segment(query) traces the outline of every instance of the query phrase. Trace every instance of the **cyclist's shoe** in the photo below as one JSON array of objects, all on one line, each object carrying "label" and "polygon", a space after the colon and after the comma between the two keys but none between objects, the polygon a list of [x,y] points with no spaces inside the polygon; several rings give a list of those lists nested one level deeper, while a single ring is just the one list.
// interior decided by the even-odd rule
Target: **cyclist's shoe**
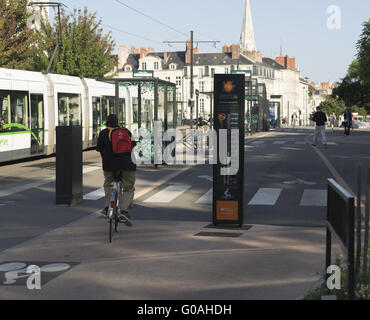
[{"label": "cyclist's shoe", "polygon": [[105,215],[103,216],[108,216],[108,207],[105,207],[101,212],[101,214]]},{"label": "cyclist's shoe", "polygon": [[122,210],[118,217],[120,223],[124,223],[126,226],[131,227],[133,226],[130,220],[131,217],[130,216],[127,212],[123,211]]}]

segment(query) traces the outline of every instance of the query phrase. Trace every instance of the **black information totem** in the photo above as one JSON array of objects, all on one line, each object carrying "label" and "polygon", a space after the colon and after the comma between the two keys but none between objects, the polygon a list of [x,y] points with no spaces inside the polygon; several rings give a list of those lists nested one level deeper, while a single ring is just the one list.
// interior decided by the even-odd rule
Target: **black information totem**
[{"label": "black information totem", "polygon": [[83,195],[83,167],[82,144],[82,126],[58,126],[56,129],[56,205],[66,205],[73,206],[82,201]]},{"label": "black information totem", "polygon": [[241,74],[216,74],[214,80],[214,125],[217,135],[217,148],[218,152],[217,161],[213,169],[213,225],[230,225],[237,224],[241,227],[243,224],[243,219],[244,207],[243,203],[244,193],[244,155],[245,123],[244,119],[245,115],[245,75]]}]

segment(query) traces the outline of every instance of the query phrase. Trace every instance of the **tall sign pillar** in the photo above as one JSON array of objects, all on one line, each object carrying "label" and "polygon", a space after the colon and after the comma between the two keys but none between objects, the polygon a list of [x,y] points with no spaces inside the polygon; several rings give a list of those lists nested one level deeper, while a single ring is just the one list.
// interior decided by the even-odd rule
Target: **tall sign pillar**
[{"label": "tall sign pillar", "polygon": [[214,128],[217,134],[217,147],[218,153],[217,164],[214,165],[213,172],[214,177],[213,180],[214,185],[213,192],[213,225],[238,225],[242,228],[244,208],[243,202],[244,194],[244,155],[245,123],[244,119],[245,115],[245,75],[241,74],[221,74],[214,77]]}]

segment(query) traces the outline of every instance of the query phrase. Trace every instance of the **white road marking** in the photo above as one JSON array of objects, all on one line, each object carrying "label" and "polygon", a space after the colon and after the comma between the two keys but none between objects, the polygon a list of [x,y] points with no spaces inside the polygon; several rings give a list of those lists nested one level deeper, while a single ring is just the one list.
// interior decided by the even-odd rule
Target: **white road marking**
[{"label": "white road marking", "polygon": [[83,172],[83,174],[89,173],[97,170],[102,170],[102,167],[92,166],[94,167],[84,167]]},{"label": "white road marking", "polygon": [[253,144],[258,145],[259,144],[263,144],[266,142],[264,141],[255,141],[250,144]]},{"label": "white road marking", "polygon": [[[22,192],[33,188],[37,188],[45,185],[53,181],[55,181],[55,176],[56,175],[43,178],[43,180],[34,182],[20,186],[14,187],[7,190],[0,191],[0,198],[6,197],[11,195],[14,194]],[[86,174],[97,170],[101,170],[103,168],[95,166],[93,167],[85,167],[83,170],[83,174]]]},{"label": "white road marking", "polygon": [[333,142],[328,142],[327,145],[337,145],[337,143]]},{"label": "white road marking", "polygon": [[148,203],[168,203],[176,199],[177,198],[186,191],[191,188],[191,186],[183,185],[172,185],[157,193],[145,201],[143,202]]},{"label": "white road marking", "polygon": [[294,143],[297,145],[306,145],[306,142],[302,141],[298,141]]},{"label": "white road marking", "polygon": [[256,194],[253,198],[249,203],[249,205],[262,205],[271,206],[275,205],[283,189],[279,188],[260,188]]},{"label": "white road marking", "polygon": [[276,141],[272,143],[275,145],[282,145],[286,143],[286,141]]},{"label": "white road marking", "polygon": [[305,190],[302,197],[300,205],[301,206],[326,207],[327,205],[327,190]]},{"label": "white road marking", "polygon": [[95,201],[105,197],[105,195],[104,188],[100,188],[102,189],[99,189],[86,195],[84,195],[83,199],[86,200],[88,200]]},{"label": "white road marking", "polygon": [[196,204],[212,204],[213,200],[213,189],[212,187],[209,191],[196,201]]}]

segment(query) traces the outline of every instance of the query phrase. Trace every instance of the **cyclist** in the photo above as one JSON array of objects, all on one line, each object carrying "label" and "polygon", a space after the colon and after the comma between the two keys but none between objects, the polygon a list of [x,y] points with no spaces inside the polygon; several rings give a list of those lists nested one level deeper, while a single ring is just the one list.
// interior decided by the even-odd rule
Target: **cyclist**
[{"label": "cyclist", "polygon": [[[120,176],[122,185],[122,192],[120,195],[120,206],[119,221],[131,226],[129,211],[132,209],[133,205],[135,186],[135,175],[136,167],[131,158],[131,152],[119,154],[114,154],[111,139],[111,132],[116,129],[120,128],[117,115],[113,114],[108,117],[106,125],[107,128],[100,132],[97,143],[97,151],[101,153],[102,158],[104,175],[105,207],[102,212],[105,215],[107,215],[112,192],[112,186],[115,180],[115,173],[120,172]],[[124,128],[123,129],[128,131],[130,138],[133,136],[128,129]],[[133,147],[135,146],[135,142],[131,142]]]}]

